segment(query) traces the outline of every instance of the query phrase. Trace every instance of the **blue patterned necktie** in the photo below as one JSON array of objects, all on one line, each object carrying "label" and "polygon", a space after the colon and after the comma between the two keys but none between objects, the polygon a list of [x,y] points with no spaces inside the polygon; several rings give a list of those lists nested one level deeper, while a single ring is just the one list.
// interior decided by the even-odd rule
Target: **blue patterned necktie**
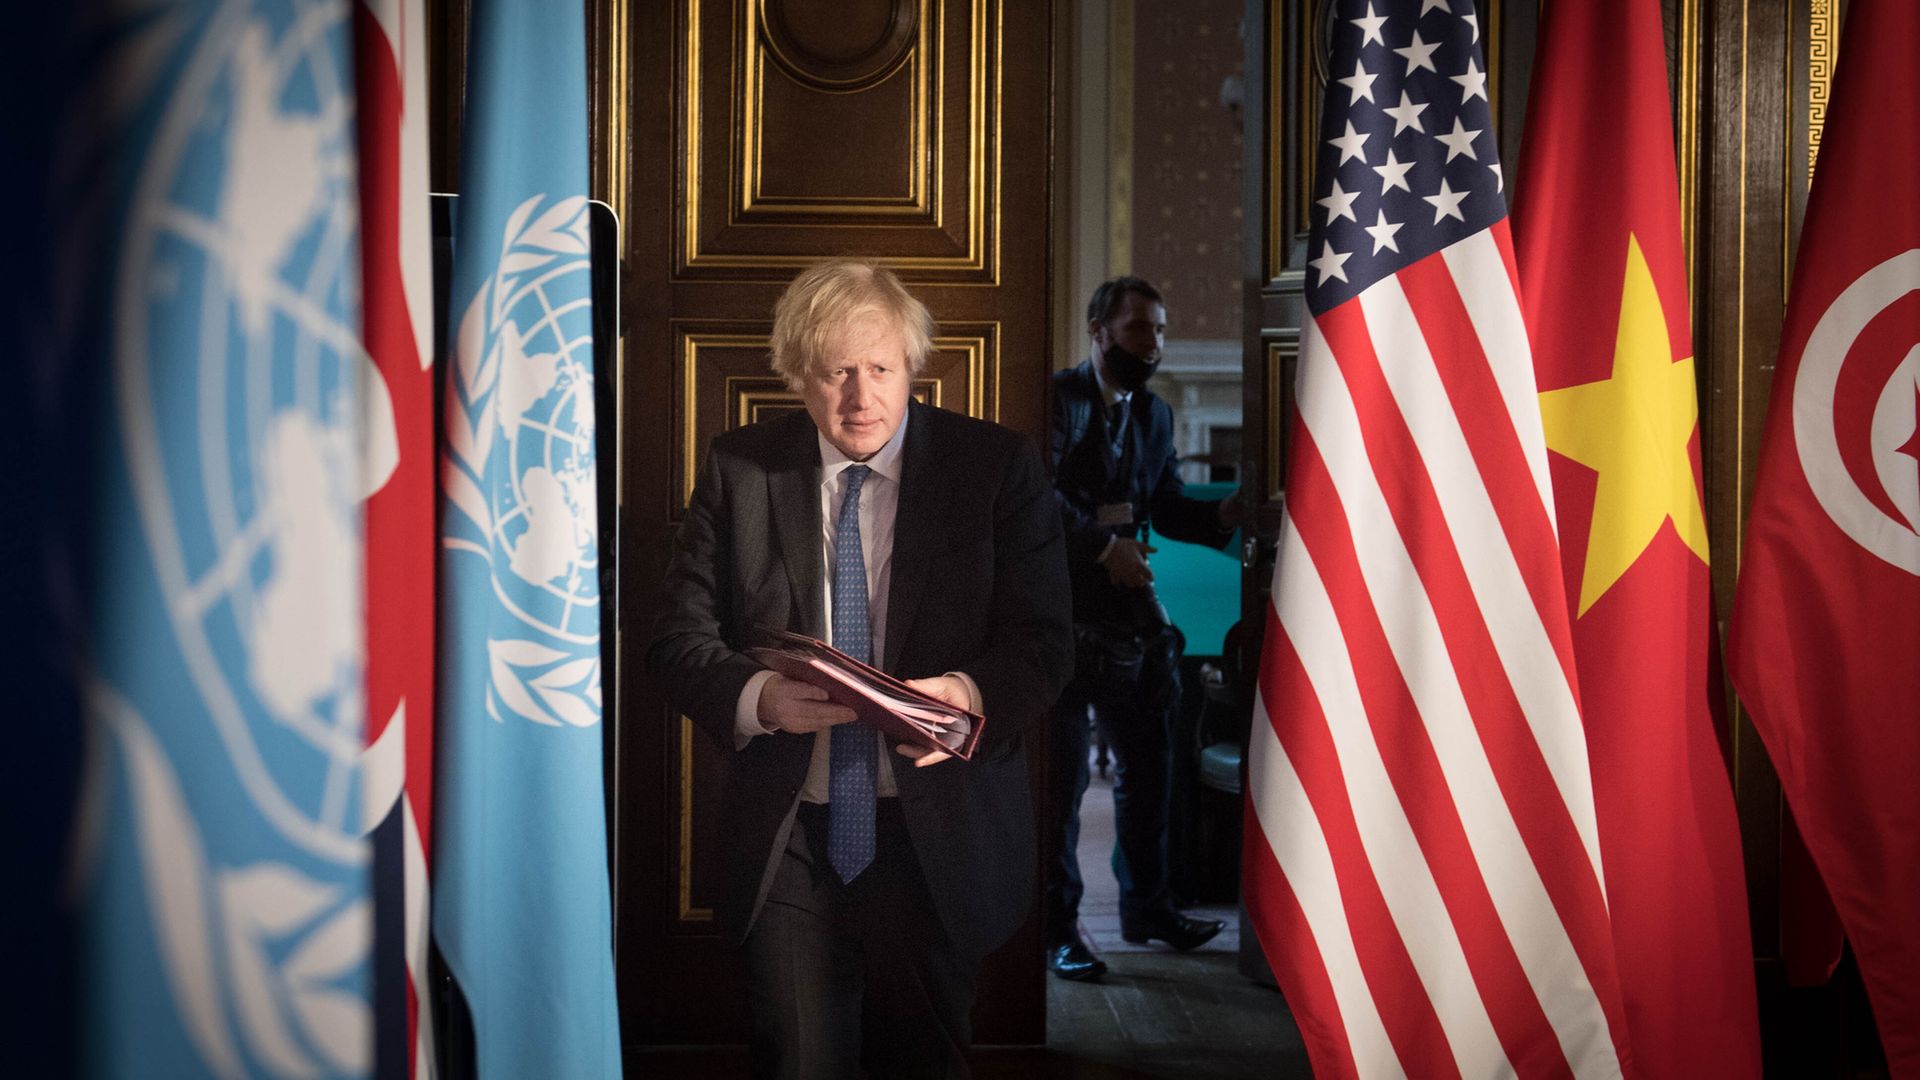
[{"label": "blue patterned necktie", "polygon": [[[830,730],[830,762],[828,856],[843,882],[850,882],[872,862],[876,848],[876,739],[863,727],[844,725]],[[872,663],[872,639],[866,570],[860,530],[859,505],[860,489],[872,470],[864,465],[851,465],[844,472],[846,490],[835,527],[833,575],[831,589],[833,614],[832,645],[863,663]]]}]

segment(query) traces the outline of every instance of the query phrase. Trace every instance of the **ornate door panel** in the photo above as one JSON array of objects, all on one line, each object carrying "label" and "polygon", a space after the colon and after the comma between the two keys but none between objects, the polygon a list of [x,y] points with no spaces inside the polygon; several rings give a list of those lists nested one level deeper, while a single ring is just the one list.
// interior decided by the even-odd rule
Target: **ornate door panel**
[{"label": "ornate door panel", "polygon": [[1004,115],[998,84],[1000,14],[988,0],[878,0],[850,5],[769,0],[763,3],[689,4],[686,30],[685,215],[679,222],[678,273],[687,276],[762,281],[844,246],[846,228],[887,229],[883,252],[890,262],[924,279],[994,285],[998,275],[1000,138]]},{"label": "ornate door panel", "polygon": [[[623,618],[614,774],[616,935],[627,1046],[744,1042],[746,993],[735,953],[712,922],[721,869],[716,802],[727,757],[669,707],[640,664],[668,546],[707,444],[715,434],[798,406],[766,361],[773,303],[797,269],[828,254],[881,259],[929,305],[937,321],[936,352],[914,392],[924,402],[1001,422],[1040,439],[1045,416],[1051,4],[996,0],[843,0],[597,0],[596,97],[599,178],[625,220],[621,587]],[[982,1044],[1044,1041],[1044,995],[1037,929],[1030,925],[983,973],[975,1036]]]}]

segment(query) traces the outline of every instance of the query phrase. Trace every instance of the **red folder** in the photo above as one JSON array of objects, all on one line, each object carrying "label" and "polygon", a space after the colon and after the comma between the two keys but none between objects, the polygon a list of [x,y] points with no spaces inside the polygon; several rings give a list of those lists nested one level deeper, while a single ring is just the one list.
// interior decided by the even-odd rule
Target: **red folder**
[{"label": "red folder", "polygon": [[971,759],[984,725],[984,718],[917,690],[819,640],[783,630],[761,627],[756,630],[756,643],[746,654],[773,671],[823,689],[833,701],[854,710],[858,720],[904,743],[929,751],[942,751],[964,760]]}]

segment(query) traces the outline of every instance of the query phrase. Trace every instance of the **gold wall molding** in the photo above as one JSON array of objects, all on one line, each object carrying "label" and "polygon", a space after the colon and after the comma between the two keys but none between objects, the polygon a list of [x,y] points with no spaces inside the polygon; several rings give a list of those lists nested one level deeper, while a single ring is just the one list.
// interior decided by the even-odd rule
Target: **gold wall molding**
[{"label": "gold wall molding", "polygon": [[631,140],[630,109],[631,89],[629,69],[630,23],[627,0],[607,0],[607,30],[598,46],[605,54],[602,140],[605,185],[599,196],[616,210],[620,251],[625,252],[626,217],[629,213]]},{"label": "gold wall molding", "polygon": [[[954,409],[974,418],[998,421],[999,415],[1000,323],[992,322],[975,324],[947,323],[949,333],[936,335],[933,339],[935,357],[929,360],[930,367],[939,356],[957,356],[965,374],[962,401],[959,408],[943,399],[944,381],[922,379],[929,390],[929,396],[920,399],[933,406]],[[966,330],[966,333],[952,333],[956,330]]]},{"label": "gold wall molding", "polygon": [[[632,139],[630,117],[631,88],[629,56],[631,24],[627,0],[606,0],[606,21],[597,46],[604,58],[594,77],[604,80],[600,100],[602,126],[600,130],[603,189],[597,195],[614,209],[617,267],[627,256],[627,219],[630,213]],[[628,428],[627,419],[628,355],[625,326],[617,324],[610,354],[615,373],[614,413],[615,419],[613,472],[616,516],[626,501]],[[615,677],[612,699],[603,702],[603,721],[612,731],[613,744],[610,752],[617,763],[611,780],[614,803],[619,804],[622,775],[618,765],[621,737],[619,720],[624,714],[623,704],[631,692],[624,678]],[[615,618],[610,646],[612,674],[625,672],[622,620]],[[610,822],[613,864],[617,867],[625,857],[621,841],[622,815],[616,810]],[[621,876],[616,868],[611,887],[615,903],[613,914],[616,926],[622,918],[619,901]],[[616,279],[616,293],[624,291]]]},{"label": "gold wall molding", "polygon": [[834,56],[818,54],[796,34],[787,16],[787,5],[777,0],[764,0],[749,5],[748,16],[764,34],[767,53],[793,79],[829,93],[853,93],[883,82],[910,58],[919,31],[925,27],[925,0],[892,0],[886,25],[864,52]]},{"label": "gold wall molding", "polygon": [[[720,353],[758,352],[763,358],[769,351],[770,336],[768,332],[746,333],[704,332],[679,330],[680,388],[681,466],[680,501],[683,506],[690,501],[700,458],[700,370],[703,365],[703,353],[710,356]],[[746,376],[754,385],[750,387],[730,386],[728,390],[759,389],[757,384],[764,381],[791,395],[763,359],[759,375]],[[726,379],[730,384],[739,376]]]},{"label": "gold wall molding", "polygon": [[[1314,141],[1317,122],[1309,115],[1326,78],[1320,49],[1316,47],[1318,21],[1327,8],[1317,2],[1308,7],[1293,69],[1298,72],[1295,99],[1289,103],[1284,88],[1286,38],[1282,6],[1270,4],[1268,15],[1266,131],[1263,135],[1268,145],[1266,195],[1272,208],[1267,216],[1264,276],[1270,290],[1283,270],[1293,235],[1310,228],[1311,197],[1315,170]],[[1295,108],[1296,154],[1300,176],[1294,186],[1297,196],[1292,207],[1279,206],[1284,184],[1282,142],[1285,129],[1283,108]]]},{"label": "gold wall molding", "polygon": [[[782,55],[768,11],[778,11],[778,4],[760,0],[746,4],[740,48],[742,82],[736,103],[743,120],[736,135],[743,144],[735,150],[741,165],[737,203],[730,212],[730,223],[748,222],[760,215],[853,215],[866,218],[940,219],[936,190],[946,149],[937,139],[929,149],[929,101],[936,113],[945,97],[944,33],[935,38],[938,11],[929,12],[931,0],[911,4],[913,34],[903,35],[891,65],[868,76],[827,86],[819,76],[796,70],[796,60]],[[907,191],[901,195],[828,193],[782,194],[767,191],[763,110],[769,63],[804,86],[830,93],[852,94],[870,90],[901,76],[908,83],[908,116]],[[982,92],[977,71],[972,92]],[[978,131],[968,141],[978,143]]]},{"label": "gold wall molding", "polygon": [[[704,113],[717,89],[708,82],[712,31],[703,18],[703,0],[684,0],[685,33],[681,41],[685,103],[681,144],[679,275],[720,276],[743,281],[780,281],[815,261],[822,250],[859,248],[883,260],[909,281],[954,280],[997,286],[1001,216],[994,204],[1004,173],[1001,147],[1003,27],[1002,0],[899,0],[886,47],[899,46],[876,70],[834,83],[829,72],[794,76],[794,57],[784,55],[764,0],[735,5],[736,29],[728,43],[727,124],[707,124]],[[878,92],[904,79],[908,96],[904,186],[895,191],[781,191],[770,177],[767,121],[769,77],[822,93],[849,95]],[[840,241],[821,233],[882,227],[881,243],[898,238],[903,248],[875,251],[872,231]],[[964,94],[955,94],[948,74],[954,49],[964,49]],[[964,35],[953,41],[950,11],[964,10]],[[953,253],[926,254],[928,248],[953,247]],[[708,187],[725,184],[724,198]]]},{"label": "gold wall molding", "polygon": [[714,916],[712,908],[695,906],[692,901],[693,825],[693,741],[696,735],[692,721],[682,714],[678,724],[679,755],[678,855],[676,864],[677,894],[676,917],[682,923],[712,923]]},{"label": "gold wall molding", "polygon": [[1286,414],[1292,406],[1292,391],[1289,382],[1290,369],[1295,368],[1300,352],[1299,329],[1279,330],[1280,336],[1266,339],[1262,367],[1265,382],[1266,428],[1265,495],[1270,498],[1280,494],[1284,487]]},{"label": "gold wall molding", "polygon": [[1698,297],[1697,272],[1694,258],[1699,204],[1700,104],[1701,0],[1681,0],[1677,14],[1676,55],[1676,159],[1683,251],[1687,269],[1689,297]]},{"label": "gold wall molding", "polygon": [[1807,158],[1806,177],[1810,186],[1817,161],[1829,100],[1836,53],[1838,21],[1838,0],[1811,0],[1808,44]]}]

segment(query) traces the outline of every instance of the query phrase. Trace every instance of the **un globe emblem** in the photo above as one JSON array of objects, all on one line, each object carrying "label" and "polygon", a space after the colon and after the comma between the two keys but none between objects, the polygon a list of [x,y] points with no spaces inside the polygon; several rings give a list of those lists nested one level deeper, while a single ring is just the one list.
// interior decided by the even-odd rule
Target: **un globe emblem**
[{"label": "un globe emblem", "polygon": [[599,619],[594,404],[590,359],[592,346],[588,259],[564,260],[518,284],[507,295],[499,345],[502,365],[498,411],[506,456],[494,531],[495,567],[504,566],[528,588],[503,591],[502,600],[524,622],[565,641],[588,645],[598,641]]},{"label": "un globe emblem", "polygon": [[[554,199],[536,194],[509,214],[499,245],[500,259],[461,315],[445,423],[452,467],[442,474],[450,508],[469,520],[448,545],[461,549],[483,535],[496,599],[516,620],[564,645],[598,649],[599,613],[592,324],[587,200],[581,195]],[[513,658],[515,662],[545,662],[547,649],[542,647]]]},{"label": "un globe emblem", "polygon": [[[342,18],[323,34],[284,11],[224,22],[199,37],[165,100],[150,148],[139,168],[118,270],[114,351],[117,412],[136,515],[180,658],[233,774],[262,818],[287,841],[338,866],[364,864],[359,771],[363,716],[359,501],[363,496],[364,401],[386,402],[359,340],[353,114]],[[185,773],[221,767],[199,755],[177,755]]]}]

